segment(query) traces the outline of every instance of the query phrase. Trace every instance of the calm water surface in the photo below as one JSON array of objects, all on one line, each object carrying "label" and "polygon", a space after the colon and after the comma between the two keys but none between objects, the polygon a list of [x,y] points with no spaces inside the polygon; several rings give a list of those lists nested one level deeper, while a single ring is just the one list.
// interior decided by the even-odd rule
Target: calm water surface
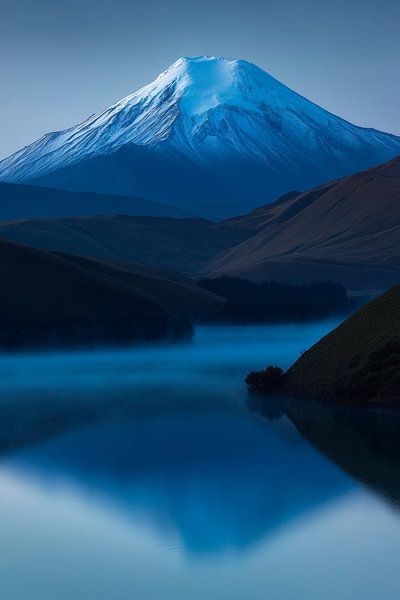
[{"label": "calm water surface", "polygon": [[194,343],[179,346],[75,353],[0,356],[0,587],[3,600],[264,600],[399,599],[400,524],[399,501],[400,429],[395,416],[373,415],[366,418],[296,405],[263,410],[264,415],[248,408],[242,379],[247,371],[272,362],[285,367],[336,323],[297,326],[251,327],[199,327]]}]

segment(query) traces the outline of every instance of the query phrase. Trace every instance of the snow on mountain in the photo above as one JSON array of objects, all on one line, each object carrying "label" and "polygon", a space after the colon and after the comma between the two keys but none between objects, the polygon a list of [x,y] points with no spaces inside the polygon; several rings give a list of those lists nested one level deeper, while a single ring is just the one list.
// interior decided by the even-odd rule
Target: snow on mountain
[{"label": "snow on mountain", "polygon": [[0,179],[12,182],[33,182],[72,189],[133,194],[193,207],[208,214],[216,207],[216,213],[230,214],[253,207],[291,189],[305,189],[331,178],[336,178],[384,161],[400,153],[400,138],[383,132],[357,127],[317,106],[296,93],[256,66],[245,61],[210,57],[180,58],[151,83],[97,115],[93,115],[77,126],[63,131],[48,134],[0,163]]}]

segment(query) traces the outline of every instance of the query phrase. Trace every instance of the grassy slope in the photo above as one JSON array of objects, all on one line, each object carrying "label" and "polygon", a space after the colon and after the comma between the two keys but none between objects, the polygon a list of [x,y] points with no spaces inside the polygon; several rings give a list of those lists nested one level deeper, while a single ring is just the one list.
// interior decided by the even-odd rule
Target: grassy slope
[{"label": "grassy slope", "polygon": [[[118,268],[87,259],[43,251],[0,240],[0,275],[2,283],[0,299],[0,347],[10,347],[56,345],[60,344],[73,346],[90,343],[128,343],[136,340],[186,337],[191,334],[190,322],[186,316],[178,315],[179,310],[174,310],[175,302],[183,295],[185,304],[190,304],[184,293],[192,299],[196,291],[188,290],[178,282],[170,282],[138,276]],[[205,304],[206,296],[202,293],[192,304]],[[218,304],[220,300],[210,297],[209,302]]]},{"label": "grassy slope", "polygon": [[[325,280],[342,282],[348,290],[381,291],[400,281],[400,157],[385,164],[328,184],[269,206],[263,207],[240,219],[241,224],[259,230],[256,234],[212,259],[206,268],[213,276],[226,274],[247,277],[255,280],[268,279],[297,283]],[[239,225],[238,219],[232,221]]]},{"label": "grassy slope", "polygon": [[110,263],[75,255],[60,253],[54,253],[61,257],[66,257],[70,263],[75,265],[90,275],[94,275],[105,282],[113,282],[120,287],[138,292],[152,301],[156,300],[169,314],[179,318],[184,318],[192,321],[202,320],[217,314],[222,310],[225,300],[218,296],[196,285],[190,280],[167,271],[161,271],[137,265]]},{"label": "grassy slope", "polygon": [[247,237],[247,231],[197,218],[181,219],[117,215],[106,217],[101,216],[84,218],[34,219],[0,223],[0,237],[39,248],[90,256],[106,260],[141,263],[152,266],[174,269],[183,272],[197,272],[209,258]]},{"label": "grassy slope", "polygon": [[359,368],[365,364],[370,353],[382,347],[391,340],[400,337],[400,285],[397,285],[381,296],[364,306],[333,331],[323,338],[300,357],[288,371],[284,391],[291,395],[320,399],[329,399],[335,382],[343,377],[355,366]]}]

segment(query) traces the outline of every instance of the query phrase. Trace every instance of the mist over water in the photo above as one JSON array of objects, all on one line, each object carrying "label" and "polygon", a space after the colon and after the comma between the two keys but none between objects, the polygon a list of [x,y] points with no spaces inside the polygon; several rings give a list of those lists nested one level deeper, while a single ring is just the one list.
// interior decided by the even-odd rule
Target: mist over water
[{"label": "mist over water", "polygon": [[[246,372],[273,363],[286,368],[307,348],[336,325],[335,321],[292,326],[200,327],[192,343],[90,352],[4,355],[0,357],[0,583],[6,600],[128,599],[155,600],[273,598],[286,599],[397,598],[400,591],[396,558],[400,550],[400,524],[392,492],[367,469],[369,464],[389,469],[389,456],[377,452],[366,425],[354,436],[351,423],[341,422],[341,433],[361,443],[352,447],[353,462],[319,440],[328,440],[335,415],[291,411],[272,421],[248,409],[243,381]],[[391,482],[398,469],[392,458]]]},{"label": "mist over water", "polygon": [[[193,342],[170,345],[137,346],[130,349],[102,349],[98,351],[35,353],[0,355],[0,373],[2,389],[33,389],[50,388],[62,390],[82,387],[103,389],[126,384],[133,387],[148,386],[167,382],[179,384],[190,376],[210,387],[203,379],[204,372],[220,373],[226,370],[236,375],[236,381],[240,380],[247,369],[260,368],[270,359],[286,367],[303,351],[336,325],[337,320],[302,325],[270,326],[220,326],[198,327]],[[225,388],[230,384],[223,378],[218,376],[219,383]]]},{"label": "mist over water", "polygon": [[98,351],[35,353],[0,355],[0,408],[3,403],[9,404],[12,398],[14,408],[27,405],[35,407],[35,415],[41,405],[49,403],[49,411],[56,405],[59,409],[78,407],[80,412],[91,404],[106,414],[123,405],[124,409],[150,411],[159,406],[164,412],[184,407],[190,410],[197,409],[204,404],[244,402],[244,378],[247,372],[253,369],[262,368],[270,361],[286,367],[307,348],[335,325],[337,321],[328,321],[315,324],[292,326],[216,326],[198,328],[193,341],[171,345],[140,346],[129,349],[102,349]]}]

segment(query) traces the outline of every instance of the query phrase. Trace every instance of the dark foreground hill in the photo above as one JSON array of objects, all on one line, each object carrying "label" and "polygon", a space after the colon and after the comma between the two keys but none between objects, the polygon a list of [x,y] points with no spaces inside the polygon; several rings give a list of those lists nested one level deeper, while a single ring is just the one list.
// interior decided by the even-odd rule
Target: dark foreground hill
[{"label": "dark foreground hill", "polygon": [[137,197],[87,192],[74,192],[31,185],[16,184],[0,182],[0,220],[14,220],[35,217],[59,217],[95,215],[113,215],[118,214],[152,216],[160,216],[181,217],[185,216],[185,212],[179,208]]},{"label": "dark foreground hill", "polygon": [[191,318],[202,315],[208,310],[217,310],[222,301],[204,290],[198,290],[183,283],[139,275],[119,267],[80,257],[43,251],[0,240],[0,273],[2,284],[0,299],[0,349],[15,349],[23,347],[72,346],[103,344],[126,344],[139,341],[188,338],[192,334]]},{"label": "dark foreground hill", "polygon": [[281,373],[277,367],[270,367],[264,372],[248,374],[247,382],[253,390],[267,393],[271,392],[294,396],[344,404],[391,404],[400,405],[400,286],[398,285],[363,307],[333,331],[323,338],[300,357],[286,373]]},{"label": "dark foreground hill", "polygon": [[381,291],[400,281],[400,157],[380,166],[322,186],[302,194],[287,197],[271,205],[263,207],[246,216],[230,220],[231,226],[243,227],[256,233],[209,262],[208,271],[213,276],[227,275],[245,277],[255,280],[276,280],[291,283],[301,283],[326,280],[342,283],[348,290]]}]

